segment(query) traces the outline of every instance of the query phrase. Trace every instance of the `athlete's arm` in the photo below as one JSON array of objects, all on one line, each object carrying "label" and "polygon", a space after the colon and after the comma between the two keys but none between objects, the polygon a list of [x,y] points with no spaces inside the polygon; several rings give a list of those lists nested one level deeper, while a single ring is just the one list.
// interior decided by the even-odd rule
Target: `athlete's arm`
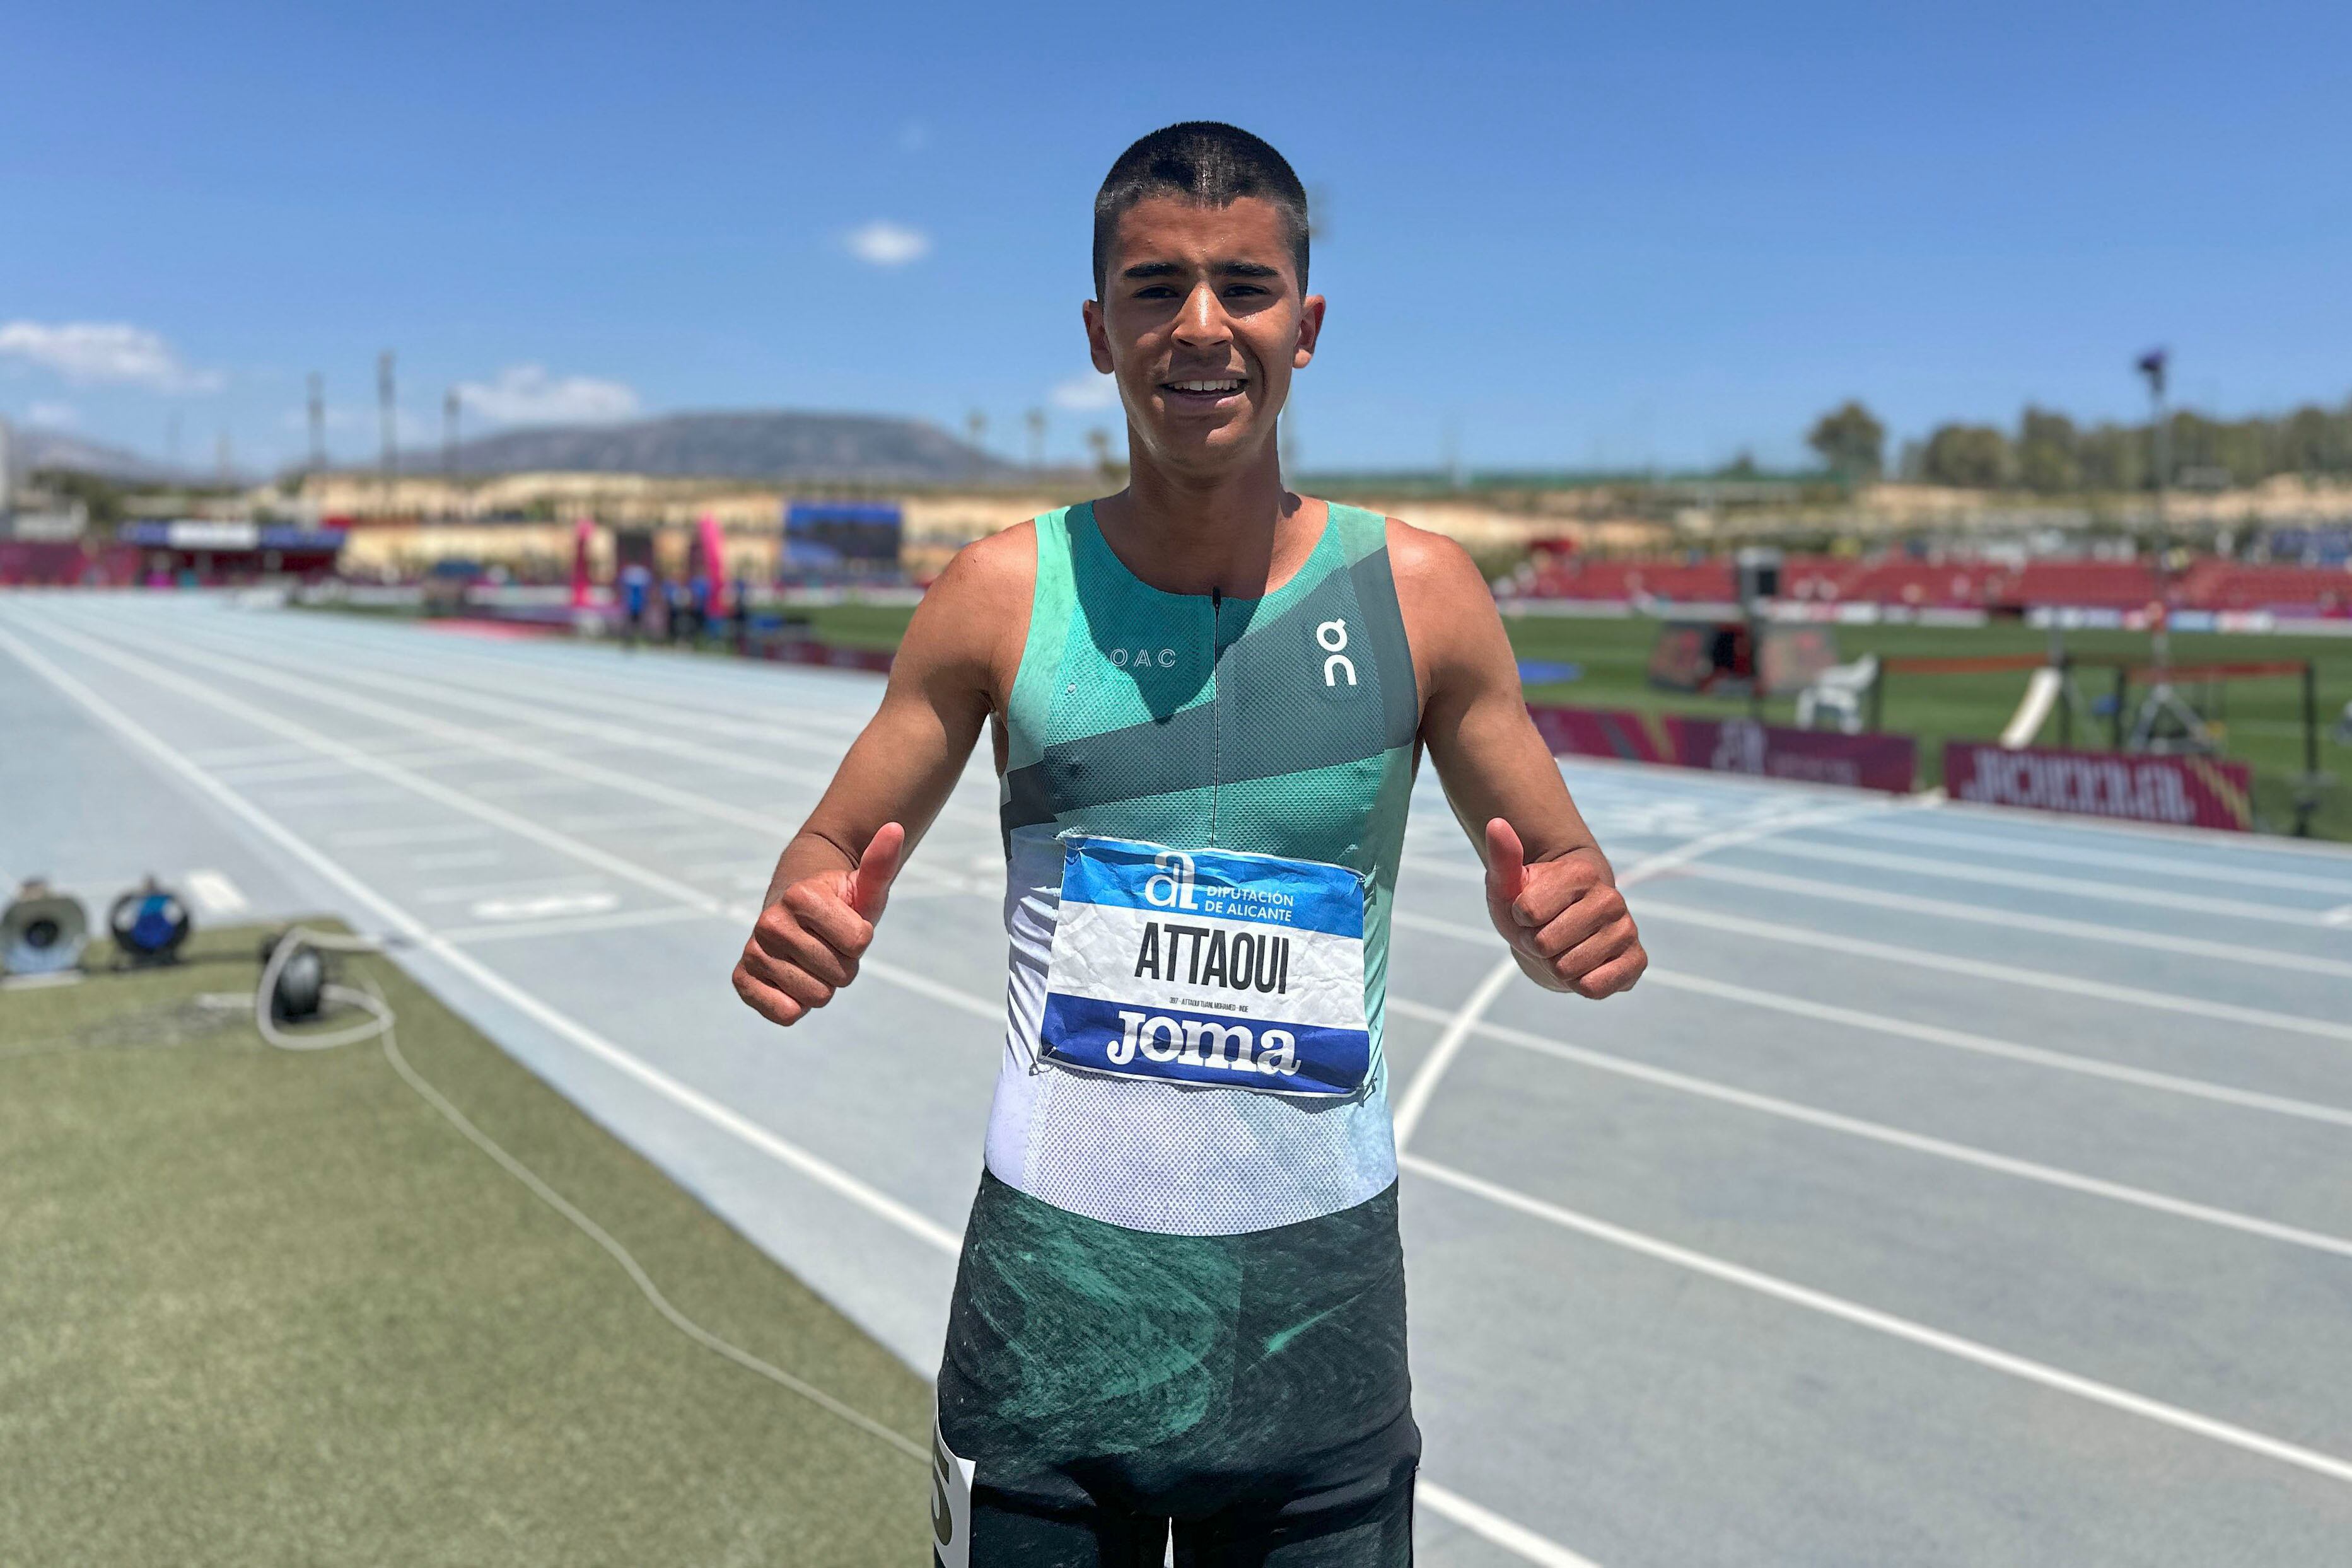
[{"label": "athlete's arm", "polygon": [[897,653],[882,704],[845,755],[824,797],[781,854],[754,927],[733,973],[734,988],[748,1006],[780,1025],[793,1024],[855,978],[898,867],[945,804],[996,701],[1007,646],[1016,663],[1034,579],[1033,532],[1024,526],[972,545],[958,554],[919,603]]},{"label": "athlete's arm", "polygon": [[1488,588],[1468,554],[1451,540],[1390,518],[1388,535],[1392,570],[1423,691],[1421,736],[1453,809],[1485,861],[1489,916],[1528,977],[1546,987],[1596,999],[1633,987],[1646,967],[1647,957],[1610,865],[1570,796],[1559,768],[1527,712],[1513,650]]}]

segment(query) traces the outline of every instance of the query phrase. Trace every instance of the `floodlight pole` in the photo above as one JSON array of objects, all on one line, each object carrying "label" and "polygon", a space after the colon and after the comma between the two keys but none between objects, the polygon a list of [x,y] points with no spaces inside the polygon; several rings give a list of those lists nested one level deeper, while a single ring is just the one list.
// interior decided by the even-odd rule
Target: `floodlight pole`
[{"label": "floodlight pole", "polygon": [[397,466],[394,363],[394,354],[389,349],[380,353],[378,361],[378,382],[382,448],[382,475],[384,491],[384,509],[388,513],[392,510]]},{"label": "floodlight pole", "polygon": [[326,466],[324,434],[323,376],[314,371],[309,375],[308,405],[310,467],[313,473],[322,472]]}]

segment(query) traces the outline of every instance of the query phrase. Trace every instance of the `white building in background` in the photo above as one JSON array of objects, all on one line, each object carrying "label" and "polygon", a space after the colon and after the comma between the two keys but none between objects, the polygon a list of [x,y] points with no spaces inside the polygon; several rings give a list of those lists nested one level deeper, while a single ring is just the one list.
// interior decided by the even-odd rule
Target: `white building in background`
[{"label": "white building in background", "polygon": [[18,470],[18,452],[13,429],[6,420],[0,418],[0,539],[32,541],[69,542],[82,538],[88,528],[88,509],[85,502],[36,492]]}]

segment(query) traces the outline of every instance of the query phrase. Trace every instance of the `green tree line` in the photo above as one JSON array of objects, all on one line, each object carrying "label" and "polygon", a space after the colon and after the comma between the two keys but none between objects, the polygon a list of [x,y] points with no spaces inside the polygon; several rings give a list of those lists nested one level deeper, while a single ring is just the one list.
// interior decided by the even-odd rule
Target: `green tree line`
[{"label": "green tree line", "polygon": [[[2019,488],[2049,495],[2144,490],[2155,483],[2156,444],[2149,423],[2079,423],[2064,414],[2029,404],[2011,431],[1991,423],[1946,423],[1921,442],[1906,443],[1898,465],[1902,478],[1967,488]],[[2243,488],[2277,476],[2352,476],[2352,399],[2337,408],[2306,405],[2283,414],[2218,420],[2192,410],[2175,411],[2168,418],[2169,484]],[[1885,471],[1885,428],[1860,401],[1850,401],[1815,422],[1807,442],[1832,472],[1848,482],[1877,478]]]}]

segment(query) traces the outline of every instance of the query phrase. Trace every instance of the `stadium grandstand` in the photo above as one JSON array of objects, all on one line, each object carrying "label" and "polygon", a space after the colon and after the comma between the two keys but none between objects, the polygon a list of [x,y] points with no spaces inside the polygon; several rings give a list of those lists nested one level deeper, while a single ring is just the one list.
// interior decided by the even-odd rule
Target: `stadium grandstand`
[{"label": "stadium grandstand", "polygon": [[162,587],[236,587],[257,582],[317,581],[333,574],[345,536],[342,529],[204,519],[132,522],[121,526],[110,543],[92,538],[52,540],[0,539],[0,586]]}]

